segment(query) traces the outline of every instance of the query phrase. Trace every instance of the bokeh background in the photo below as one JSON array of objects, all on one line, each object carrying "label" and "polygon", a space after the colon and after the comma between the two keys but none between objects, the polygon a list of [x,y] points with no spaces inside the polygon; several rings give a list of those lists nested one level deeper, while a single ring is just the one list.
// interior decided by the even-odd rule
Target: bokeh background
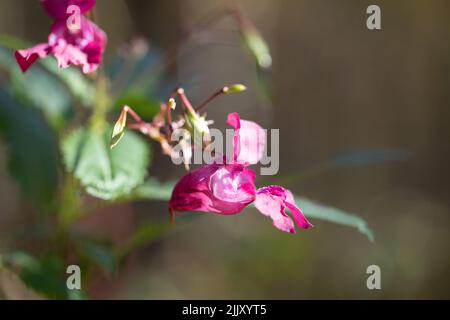
[{"label": "bokeh background", "polygon": [[[276,179],[283,180],[294,192],[362,216],[375,233],[375,242],[371,243],[354,229],[314,220],[315,228],[299,232],[294,236],[276,231],[265,218],[252,209],[233,217],[203,215],[187,224],[181,224],[162,238],[139,250],[115,277],[100,280],[91,290],[96,298],[181,299],[185,298],[242,299],[366,298],[371,299],[450,298],[450,234],[450,143],[450,44],[448,40],[450,27],[450,5],[449,1],[277,0],[248,0],[239,2],[267,41],[272,51],[273,63],[271,73],[275,97],[271,102],[259,91],[252,64],[237,44],[235,25],[229,18],[218,18],[208,28],[196,33],[177,48],[173,75],[179,84],[187,88],[193,101],[198,102],[227,83],[244,83],[250,88],[246,93],[217,100],[208,108],[208,115],[223,129],[227,112],[234,111],[267,127],[280,129],[280,171]],[[182,33],[227,1],[185,0],[97,0],[98,23],[109,35],[107,56],[112,56],[126,42],[137,36],[145,37],[151,46],[161,50],[172,48]],[[0,0],[0,32],[39,42],[45,40],[51,23],[35,0]],[[142,202],[108,208],[95,214],[90,222],[119,240],[147,218],[166,219],[166,203]],[[7,175],[5,154],[0,150],[0,239],[4,239],[27,219],[27,208],[14,181]],[[405,151],[409,156],[403,161],[336,168],[301,179],[296,178],[298,173],[337,155],[354,150],[392,149]],[[183,171],[175,167],[165,158],[156,154],[150,172],[162,180],[179,177]],[[382,31],[371,31],[366,28],[366,7],[377,3],[382,9]],[[366,288],[366,267],[373,264],[380,265],[382,274],[382,289],[371,291]],[[261,186],[273,181],[274,177],[261,177],[257,183]]]}]

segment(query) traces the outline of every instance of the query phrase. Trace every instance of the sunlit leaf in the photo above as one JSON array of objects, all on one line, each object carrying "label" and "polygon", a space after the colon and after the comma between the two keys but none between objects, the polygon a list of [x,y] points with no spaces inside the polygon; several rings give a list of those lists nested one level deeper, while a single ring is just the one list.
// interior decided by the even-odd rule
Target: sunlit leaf
[{"label": "sunlit leaf", "polygon": [[354,214],[346,212],[342,210],[327,206],[314,201],[308,199],[304,197],[295,197],[296,202],[308,218],[319,219],[346,226],[355,228],[367,237],[370,241],[374,241],[373,233],[368,226],[365,220]]},{"label": "sunlit leaf", "polygon": [[135,189],[131,196],[138,199],[145,199],[166,201],[170,199],[173,188],[175,186],[175,182],[168,182],[162,183],[157,181],[156,179],[150,178],[141,185]]},{"label": "sunlit leaf", "polygon": [[110,130],[106,130],[106,134],[100,134],[93,130],[87,129],[78,129],[70,134],[63,142],[63,152],[64,160],[67,170],[76,176],[89,194],[102,199],[109,200],[127,196],[132,190],[143,182],[146,175],[150,158],[149,147],[143,138],[132,132],[124,136],[122,143],[118,144],[114,149],[110,150],[109,146]]}]

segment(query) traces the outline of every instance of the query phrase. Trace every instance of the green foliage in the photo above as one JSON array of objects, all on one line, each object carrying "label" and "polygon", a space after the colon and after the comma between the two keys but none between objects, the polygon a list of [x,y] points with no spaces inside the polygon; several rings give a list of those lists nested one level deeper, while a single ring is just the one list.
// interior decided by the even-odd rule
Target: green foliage
[{"label": "green foliage", "polygon": [[342,210],[320,204],[316,202],[303,197],[296,197],[295,199],[297,203],[307,217],[315,219],[319,219],[355,228],[359,230],[363,234],[372,242],[374,241],[373,233],[368,226],[366,222],[361,218],[354,214],[349,213]]},{"label": "green foliage", "polygon": [[43,68],[39,64],[29,69],[27,73],[23,73],[17,68],[11,69],[11,88],[14,96],[26,105],[33,106],[43,111],[46,116],[52,125],[58,128],[62,127],[67,120],[72,116],[73,112],[72,103],[70,95],[61,82],[51,75]]},{"label": "green foliage", "polygon": [[148,199],[155,200],[166,201],[170,199],[171,195],[175,182],[171,181],[163,183],[158,182],[155,178],[151,178],[134,190],[133,194],[131,196],[132,198],[141,199]]},{"label": "green foliage", "polygon": [[48,256],[38,259],[24,252],[17,251],[9,254],[4,258],[12,268],[16,270],[18,275],[25,284],[36,292],[43,294],[47,297],[55,299],[65,299],[68,295],[68,291],[66,285],[66,281],[63,262],[57,256],[53,255]]},{"label": "green foliage", "polygon": [[123,137],[123,142],[110,151],[109,144],[109,140],[110,130],[100,133],[92,129],[78,129],[67,136],[63,143],[62,148],[65,165],[68,171],[73,173],[80,181],[88,193],[96,197],[107,200],[112,200],[127,196],[132,190],[143,182],[146,175],[150,157],[149,148],[144,139],[133,132],[128,133]]},{"label": "green foliage", "polygon": [[8,149],[9,167],[12,174],[18,181],[24,192],[42,209],[53,201],[58,181],[58,151],[57,142],[54,134],[47,124],[41,113],[35,110],[25,107],[16,101],[4,90],[0,89],[0,133],[3,137],[7,145]]},{"label": "green foliage", "polygon": [[10,80],[10,89],[15,98],[24,104],[32,106],[42,110],[50,122],[56,127],[61,127],[72,113],[72,107],[71,96],[60,81],[46,71],[41,65],[37,64],[30,68],[27,73],[23,74],[14,59],[12,51],[3,47],[0,44],[0,67],[8,72]]},{"label": "green foliage", "polygon": [[63,83],[75,99],[85,106],[92,106],[94,102],[96,91],[95,86],[79,69],[75,67],[71,67],[64,69],[59,69],[55,60],[51,58],[47,59],[40,60],[41,65]]}]

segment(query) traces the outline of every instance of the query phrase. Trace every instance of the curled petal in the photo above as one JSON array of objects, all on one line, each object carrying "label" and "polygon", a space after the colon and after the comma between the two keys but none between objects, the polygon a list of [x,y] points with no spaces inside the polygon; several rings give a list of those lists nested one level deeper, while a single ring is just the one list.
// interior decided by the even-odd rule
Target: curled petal
[{"label": "curled petal", "polygon": [[26,72],[36,61],[39,58],[45,58],[49,53],[51,49],[48,44],[39,44],[31,48],[22,50],[15,50],[15,56],[16,60],[20,67],[22,72]]},{"label": "curled petal", "polygon": [[225,165],[215,164],[210,164],[192,171],[183,176],[176,185],[173,191],[169,204],[170,209],[180,211],[196,211],[211,212],[223,214],[235,214],[241,212],[244,207],[255,200],[255,189],[254,185],[255,173],[251,170],[242,165],[236,164]]},{"label": "curled petal", "polygon": [[233,160],[236,162],[246,164],[255,164],[262,158],[266,142],[266,134],[264,129],[255,122],[245,120],[241,120],[238,113],[231,113],[228,115],[227,124],[235,127],[235,132],[233,140]]},{"label": "curled petal", "polygon": [[268,186],[257,190],[256,192],[255,207],[263,214],[271,218],[275,227],[283,231],[291,233],[295,233],[295,228],[292,220],[285,211],[286,207],[291,211],[295,221],[300,228],[309,228],[313,226],[304,216],[301,210],[296,205],[292,193],[288,190],[280,186]]},{"label": "curled petal", "polygon": [[42,5],[47,13],[47,14],[56,19],[59,20],[63,19],[68,16],[67,9],[70,6],[75,5],[80,8],[80,13],[83,14],[91,10],[94,5],[95,5],[96,1],[94,0],[41,0]]},{"label": "curled petal", "polygon": [[67,28],[64,21],[57,21],[53,24],[49,38],[49,44],[53,49],[53,53],[58,61],[59,67],[64,68],[70,65],[77,65],[81,66],[84,73],[90,73],[96,70],[101,62],[106,45],[107,39],[106,35],[97,25],[85,18],[81,16],[81,29],[77,31],[72,31]]},{"label": "curled petal", "polygon": [[53,53],[58,63],[58,68],[66,68],[71,65],[81,65],[83,68],[83,72],[90,70],[87,59],[87,55],[78,48],[77,47],[67,43],[64,39],[59,39],[57,43],[53,49]]},{"label": "curled petal", "polygon": [[307,229],[313,227],[313,226],[306,218],[300,208],[296,205],[294,197],[290,190],[284,189],[286,195],[285,204],[291,212],[297,225],[301,228]]}]

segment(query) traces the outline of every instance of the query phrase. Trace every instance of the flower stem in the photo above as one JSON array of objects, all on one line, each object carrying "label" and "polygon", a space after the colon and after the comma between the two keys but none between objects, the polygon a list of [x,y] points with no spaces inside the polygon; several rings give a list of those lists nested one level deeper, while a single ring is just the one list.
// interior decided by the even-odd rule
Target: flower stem
[{"label": "flower stem", "polygon": [[226,93],[225,87],[216,92],[208,98],[195,109],[196,112],[200,114],[206,107],[209,103],[218,97]]},{"label": "flower stem", "polygon": [[131,115],[136,122],[138,123],[142,123],[143,121],[141,117],[130,107],[128,106],[124,106],[123,110]]},{"label": "flower stem", "polygon": [[187,109],[187,111],[193,114],[197,113],[196,112],[191,103],[187,97],[183,88],[177,88],[172,95],[172,99],[173,98],[178,95],[180,97],[183,107]]},{"label": "flower stem", "polygon": [[108,93],[108,82],[106,76],[102,73],[98,76],[96,88],[97,88],[96,93],[96,98],[94,106],[94,110],[91,117],[91,124],[94,129],[102,132],[105,126],[106,122],[106,115],[108,110],[110,106],[110,99]]},{"label": "flower stem", "polygon": [[175,217],[173,209],[169,208],[170,222],[171,225],[175,225]]}]

